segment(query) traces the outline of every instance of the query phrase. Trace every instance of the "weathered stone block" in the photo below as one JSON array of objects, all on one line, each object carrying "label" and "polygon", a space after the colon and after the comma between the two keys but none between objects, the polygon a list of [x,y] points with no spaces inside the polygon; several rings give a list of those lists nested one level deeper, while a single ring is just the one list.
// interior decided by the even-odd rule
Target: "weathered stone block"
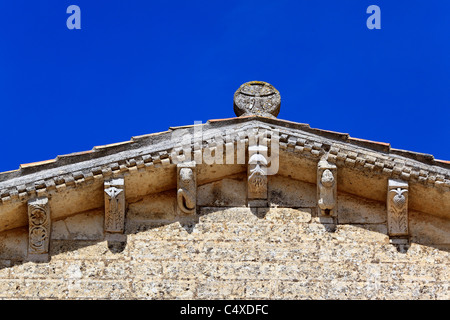
[{"label": "weathered stone block", "polygon": [[54,221],[52,225],[52,232],[51,236],[52,240],[102,240],[104,236],[104,215],[102,210],[94,210],[87,212],[78,214],[62,220]]},{"label": "weathered stone block", "polygon": [[213,261],[198,260],[196,256],[195,259],[185,260],[167,260],[161,261],[162,270],[161,275],[168,279],[183,279],[185,280],[192,279],[192,275],[195,274],[196,279],[203,279],[217,276],[217,263]]},{"label": "weathered stone block", "polygon": [[150,239],[159,240],[172,241],[181,240],[186,241],[195,240],[197,233],[195,232],[197,225],[193,228],[193,224],[186,224],[178,222],[168,223],[170,222],[161,222],[156,224],[139,225],[142,227],[140,228],[136,225],[135,233],[128,236],[132,239],[141,240],[146,239],[146,240]]},{"label": "weathered stone block", "polygon": [[246,287],[242,298],[251,299],[270,299],[274,297],[276,289],[276,283],[273,281],[259,281],[247,280],[242,284]]},{"label": "weathered stone block", "polygon": [[242,243],[237,243],[233,241],[229,242],[220,242],[208,241],[203,243],[201,250],[199,254],[199,258],[208,261],[212,260],[229,261],[253,261],[258,260],[258,250],[254,245]]},{"label": "weathered stone block", "polygon": [[374,243],[383,244],[389,243],[389,239],[387,233],[387,228],[385,224],[364,224],[362,225],[357,224],[353,225],[338,225],[336,231],[329,236],[340,242],[351,243],[359,243],[362,245],[369,245]]},{"label": "weathered stone block", "polygon": [[[19,279],[0,279],[0,298],[3,299],[19,299],[24,297],[23,289],[24,287],[24,281],[23,279],[17,280]],[[33,292],[28,291],[28,296],[35,296],[35,293]]]},{"label": "weathered stone block", "polygon": [[416,243],[432,245],[441,244],[450,244],[450,220],[445,219],[438,217],[432,216],[428,214],[420,212],[414,211],[409,211],[409,225],[411,237],[411,241]]},{"label": "weathered stone block", "polygon": [[127,213],[127,226],[135,221],[138,224],[142,222],[145,223],[153,220],[157,220],[173,221],[177,216],[177,209],[176,191],[174,190],[168,191],[146,196],[133,202],[129,203]]},{"label": "weathered stone block", "polygon": [[273,224],[271,223],[266,225],[265,231],[262,235],[263,238],[257,241],[264,239],[264,242],[270,242],[281,243],[285,242],[296,243],[308,240],[313,240],[314,238],[307,235],[305,231],[309,224],[296,224],[292,223],[288,224]]},{"label": "weathered stone block", "polygon": [[411,243],[410,248],[404,253],[397,250],[394,246],[390,245],[383,244],[378,246],[374,252],[374,256],[373,258],[382,262],[393,262],[391,261],[402,262],[415,263],[420,262],[425,263],[429,263],[433,264],[442,262],[442,256],[450,257],[449,252],[441,251],[437,248],[422,245],[415,243]]},{"label": "weathered stone block", "polygon": [[300,241],[296,243],[273,242],[267,243],[259,243],[257,247],[259,255],[259,261],[275,262],[278,261],[303,261],[307,263],[312,260],[317,260],[319,257],[318,253],[320,248],[316,242],[310,241],[306,241],[302,242]]},{"label": "weathered stone block", "polygon": [[62,259],[66,260],[77,259],[87,260],[108,259],[124,259],[124,256],[128,256],[128,246],[126,246],[124,251],[120,253],[111,252],[106,241],[96,242],[98,241],[82,241],[60,240],[52,240],[51,253],[52,259],[58,260]]},{"label": "weathered stone block", "polygon": [[9,277],[16,279],[33,279],[38,278],[43,279],[47,278],[47,279],[51,278],[54,274],[54,270],[46,263],[22,262],[16,264],[11,270]]},{"label": "weathered stone block", "polygon": [[356,243],[352,244],[351,243],[321,242],[319,250],[319,261],[328,261],[332,262],[347,261],[357,261],[361,263],[367,263],[371,261],[373,257],[376,250],[375,245],[366,244],[363,251],[360,245]]},{"label": "weathered stone block", "polygon": [[213,266],[211,276],[218,279],[229,280],[256,280],[267,279],[269,275],[274,275],[267,269],[263,270],[261,263],[254,261],[240,261],[236,262],[232,261],[206,261],[203,263]]},{"label": "weathered stone block", "polygon": [[27,257],[28,249],[28,228],[20,228],[16,229],[0,233],[0,259],[24,259]]},{"label": "weathered stone block", "polygon": [[162,279],[157,279],[151,279],[148,281],[144,281],[134,282],[131,284],[132,288],[133,296],[137,298],[144,299],[183,299],[187,300],[191,299],[195,299],[195,293],[197,285],[197,282],[193,281],[174,280]]},{"label": "weathered stone block", "polygon": [[311,208],[316,207],[317,203],[316,188],[314,184],[276,175],[268,177],[268,200],[270,206],[295,207]]},{"label": "weathered stone block", "polygon": [[302,223],[309,223],[311,220],[311,209],[303,208],[270,208],[266,209],[260,208],[258,210],[258,214],[264,217],[264,220],[268,222],[277,223],[288,224],[293,223],[297,224]]},{"label": "weathered stone block", "polygon": [[269,229],[269,225],[265,224],[257,224],[253,225],[237,223],[204,223],[196,225],[192,232],[193,235],[198,239],[221,241],[244,242],[255,242],[260,241],[261,237],[268,235]]},{"label": "weathered stone block", "polygon": [[226,299],[236,297],[244,297],[245,288],[244,281],[240,280],[225,280],[207,279],[205,280],[198,281],[197,286],[197,299]]},{"label": "weathered stone block", "polygon": [[0,258],[0,279],[3,279],[10,278],[10,268],[12,265],[12,264],[11,260],[1,260]]},{"label": "weathered stone block", "polygon": [[199,252],[198,244],[196,242],[186,241],[156,241],[150,240],[146,241],[142,240],[136,240],[129,244],[129,254],[135,259],[166,260],[164,259],[192,259],[192,256]]},{"label": "weathered stone block", "polygon": [[317,289],[321,284],[314,281],[279,281],[277,289],[278,296],[282,296],[284,299],[291,300],[300,300],[325,299],[317,293]]},{"label": "weathered stone block", "polygon": [[205,184],[198,187],[198,191],[197,206],[214,207],[242,207],[246,205],[246,177],[243,175],[236,175],[238,176],[222,179],[222,180]]},{"label": "weathered stone block", "polygon": [[[299,278],[300,280],[305,279],[303,280],[320,281],[328,282],[331,281],[354,281],[358,280],[358,273],[356,269],[358,262],[348,261],[350,260],[340,261],[325,261],[324,262],[322,258],[320,261],[312,261],[307,265],[297,263],[297,268],[299,269],[298,274],[304,276]],[[290,280],[296,280],[291,278]]]},{"label": "weathered stone block", "polygon": [[199,223],[233,223],[254,224],[259,220],[257,210],[259,209],[244,208],[239,208],[213,207],[204,207],[200,209],[200,214]]},{"label": "weathered stone block", "polygon": [[338,220],[340,224],[364,224],[371,223],[375,224],[386,223],[386,207],[385,203],[366,199],[343,193],[338,193],[337,209],[338,215]]},{"label": "weathered stone block", "polygon": [[[164,275],[171,277],[167,273],[163,268],[165,262],[160,260],[136,259],[132,259],[129,263],[129,277],[133,278],[136,281],[141,281]],[[170,264],[178,262],[171,260]]]},{"label": "weathered stone block", "polygon": [[285,261],[275,261],[270,263],[265,263],[263,270],[264,272],[259,279],[278,280],[305,281],[308,276],[309,270],[310,269],[305,267],[305,265],[311,265],[312,261],[305,262],[305,261],[296,260],[292,261],[287,260]]},{"label": "weathered stone block", "polygon": [[98,299],[125,299],[130,297],[130,281],[112,280],[108,281],[104,280],[100,281],[96,280],[72,280],[66,284],[68,291],[68,297],[72,298],[76,298],[85,299],[91,297],[95,297]]}]

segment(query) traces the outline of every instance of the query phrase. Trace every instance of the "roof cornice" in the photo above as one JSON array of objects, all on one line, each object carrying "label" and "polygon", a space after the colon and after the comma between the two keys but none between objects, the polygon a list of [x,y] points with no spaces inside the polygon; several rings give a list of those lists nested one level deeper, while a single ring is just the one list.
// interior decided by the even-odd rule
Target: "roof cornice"
[{"label": "roof cornice", "polygon": [[[387,178],[397,178],[446,191],[450,191],[450,163],[436,160],[434,156],[389,148],[389,144],[353,138],[346,134],[311,128],[306,124],[259,116],[243,117],[209,121],[202,125],[202,151],[214,144],[214,136],[219,134],[225,137],[226,131],[232,130],[236,135],[236,139],[247,140],[246,131],[250,128],[259,128],[269,130],[279,130],[280,138],[280,151],[318,160],[326,153],[329,162],[334,163],[339,167],[345,167],[381,175]],[[195,125],[173,128],[164,132],[134,137],[130,141],[97,147],[90,151],[59,156],[55,159],[21,166],[19,170],[7,172],[0,174],[0,199],[2,204],[10,202],[23,201],[38,196],[53,192],[56,188],[79,187],[95,179],[104,179],[116,176],[122,176],[137,171],[166,166],[174,163],[171,153],[177,142],[172,140],[172,134],[178,130],[194,130]],[[192,152],[198,147],[192,143],[190,147]]]}]

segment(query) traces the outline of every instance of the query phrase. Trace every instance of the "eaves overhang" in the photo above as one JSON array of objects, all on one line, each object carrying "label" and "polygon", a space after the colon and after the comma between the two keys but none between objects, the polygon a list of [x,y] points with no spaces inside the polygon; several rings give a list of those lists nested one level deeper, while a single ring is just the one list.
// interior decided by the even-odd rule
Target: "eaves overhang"
[{"label": "eaves overhang", "polygon": [[[432,205],[433,211],[429,213],[450,218],[450,164],[445,161],[436,160],[432,155],[417,153],[390,148],[389,144],[353,138],[347,134],[312,128],[305,124],[254,115],[242,117],[209,121],[204,124],[170,128],[168,131],[135,137],[125,142],[96,147],[89,151],[59,156],[55,159],[26,165],[21,165],[20,169],[0,174],[0,213],[5,205],[9,207],[8,213],[15,207],[25,204],[27,200],[42,196],[50,197],[64,189],[82,189],[94,182],[103,181],[112,177],[127,176],[129,181],[137,173],[162,170],[172,170],[176,163],[174,150],[179,146],[180,131],[194,135],[201,128],[201,144],[193,139],[188,147],[191,153],[217,147],[217,137],[221,136],[223,141],[227,141],[232,133],[233,145],[242,140],[248,147],[248,132],[255,129],[268,131],[269,137],[276,130],[279,135],[280,163],[280,173],[313,183],[315,179],[313,165],[326,155],[328,162],[336,164],[340,172],[338,190],[382,201],[384,191],[384,182],[391,178],[403,179],[411,184],[411,200],[417,192],[417,203],[412,202],[410,208],[426,212],[428,200],[440,206]],[[307,163],[311,164],[311,173],[301,176],[295,175],[295,159],[304,159],[298,166]],[[367,189],[351,189],[351,179],[362,179],[368,184]],[[289,168],[284,168],[283,159],[289,159]],[[376,192],[369,192],[370,188],[381,189]],[[173,187],[173,183],[168,183],[168,188]],[[10,227],[17,226],[13,223]]]},{"label": "eaves overhang", "polygon": [[[337,191],[351,194],[385,203],[388,190],[388,181],[400,180],[409,187],[408,208],[450,219],[450,162],[436,159],[431,155],[390,148],[390,144],[349,137],[349,134],[312,128],[307,124],[277,119],[281,102],[280,93],[270,84],[259,81],[252,81],[242,85],[234,94],[234,111],[238,117],[226,119],[210,120],[206,123],[169,128],[168,131],[133,137],[128,141],[95,147],[91,150],[59,156],[55,159],[21,165],[18,170],[0,173],[0,231],[27,225],[27,202],[39,198],[47,198],[53,220],[104,206],[104,183],[112,178],[123,178],[125,189],[126,201],[135,201],[144,196],[177,188],[177,163],[193,159],[197,167],[196,184],[200,186],[209,182],[222,179],[230,175],[247,172],[250,145],[254,148],[255,132],[269,147],[267,152],[274,153],[274,145],[279,152],[277,171],[271,173],[313,184],[317,183],[318,164],[324,161],[337,170]],[[218,161],[202,161],[204,154],[213,155]],[[226,149],[226,157],[219,152]]]}]

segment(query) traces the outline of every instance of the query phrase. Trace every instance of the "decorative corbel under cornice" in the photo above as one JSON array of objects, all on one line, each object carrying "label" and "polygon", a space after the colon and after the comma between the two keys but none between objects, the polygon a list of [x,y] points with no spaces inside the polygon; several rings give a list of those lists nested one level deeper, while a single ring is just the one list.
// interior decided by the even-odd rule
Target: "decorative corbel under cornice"
[{"label": "decorative corbel under cornice", "polygon": [[193,215],[196,213],[197,205],[197,179],[196,164],[195,160],[190,162],[177,163],[177,213],[180,215]]},{"label": "decorative corbel under cornice", "polygon": [[29,230],[28,253],[28,260],[38,262],[49,262],[49,250],[51,227],[51,221],[50,210],[47,197],[33,199],[28,201],[28,212]]},{"label": "decorative corbel under cornice", "polygon": [[247,170],[248,180],[247,189],[248,207],[267,207],[268,203],[268,196],[267,173],[268,160],[266,157],[268,153],[268,149],[267,145],[262,144],[261,141],[264,137],[256,135],[249,140],[248,153],[248,163]]},{"label": "decorative corbel under cornice", "polygon": [[319,217],[336,217],[337,213],[337,169],[336,165],[328,162],[324,156],[318,163],[317,170],[317,187],[318,213]]},{"label": "decorative corbel under cornice", "polygon": [[387,220],[388,234],[390,238],[390,242],[395,245],[400,246],[409,245],[409,225],[408,206],[409,186],[407,182],[396,179],[388,179],[387,202]]},{"label": "decorative corbel under cornice", "polygon": [[124,178],[114,178],[109,180],[105,181],[104,185],[105,207],[105,218],[104,220],[105,236],[107,240],[120,241],[125,241],[126,239],[124,234],[125,224],[125,211],[126,207]]},{"label": "decorative corbel under cornice", "polygon": [[[258,126],[269,131],[279,128],[280,132],[280,149],[310,158],[319,159],[326,153],[328,162],[335,164],[340,168],[347,168],[360,170],[363,172],[380,174],[390,179],[399,179],[413,183],[419,183],[429,187],[434,187],[447,193],[450,189],[450,170],[439,166],[435,160],[432,165],[416,160],[385,152],[378,152],[352,144],[306,133],[301,130],[285,128],[258,122]],[[78,164],[64,164],[64,171],[56,167],[47,171],[43,164],[43,172],[38,174],[33,173],[12,178],[15,182],[0,184],[0,204],[8,204],[12,202],[22,202],[39,197],[48,197],[53,193],[69,188],[78,188],[96,181],[103,181],[116,177],[134,173],[143,170],[151,170],[158,167],[176,164],[170,153],[173,146],[166,143],[161,149],[157,146],[150,148],[146,146],[141,149],[133,149],[120,159],[115,155],[108,155],[102,158],[90,160],[83,159],[83,155],[77,155],[82,166]],[[252,122],[247,125],[233,129],[234,136],[233,140],[236,144],[235,153],[239,152],[248,142],[247,129],[255,127]],[[210,145],[207,139],[196,145],[192,144],[188,147],[195,156]],[[226,129],[222,129],[223,140],[230,144],[230,140],[226,137]]]}]

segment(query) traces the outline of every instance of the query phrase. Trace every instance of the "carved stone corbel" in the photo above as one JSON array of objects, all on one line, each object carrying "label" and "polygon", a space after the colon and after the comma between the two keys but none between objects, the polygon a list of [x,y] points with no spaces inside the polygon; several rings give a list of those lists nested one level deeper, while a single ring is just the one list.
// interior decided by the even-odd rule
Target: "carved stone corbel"
[{"label": "carved stone corbel", "polygon": [[107,240],[125,241],[125,236],[123,235],[125,227],[125,210],[126,206],[125,199],[125,187],[123,178],[115,178],[110,180],[105,181],[104,185],[105,207],[105,218],[104,223],[105,233]]},{"label": "carved stone corbel", "polygon": [[387,202],[387,217],[388,233],[391,240],[391,243],[401,245],[407,245],[409,242],[408,211],[408,199],[409,187],[407,182],[395,179],[389,179],[388,183]]},{"label": "carved stone corbel", "polygon": [[319,216],[330,217],[336,216],[337,190],[337,169],[336,165],[330,163],[325,159],[321,159],[318,164],[317,175],[317,195],[319,212]]},{"label": "carved stone corbel", "polygon": [[267,168],[268,162],[265,155],[267,154],[267,146],[259,145],[250,145],[248,148],[249,155],[248,170],[248,205],[251,207],[267,207],[268,194],[267,177]]},{"label": "carved stone corbel", "polygon": [[30,261],[43,262],[47,262],[49,259],[49,249],[51,226],[51,219],[48,198],[39,198],[28,201],[29,236],[28,249],[28,258]]},{"label": "carved stone corbel", "polygon": [[186,162],[177,164],[177,213],[180,215],[191,215],[196,213],[197,193],[196,163],[193,161],[191,162]]}]

